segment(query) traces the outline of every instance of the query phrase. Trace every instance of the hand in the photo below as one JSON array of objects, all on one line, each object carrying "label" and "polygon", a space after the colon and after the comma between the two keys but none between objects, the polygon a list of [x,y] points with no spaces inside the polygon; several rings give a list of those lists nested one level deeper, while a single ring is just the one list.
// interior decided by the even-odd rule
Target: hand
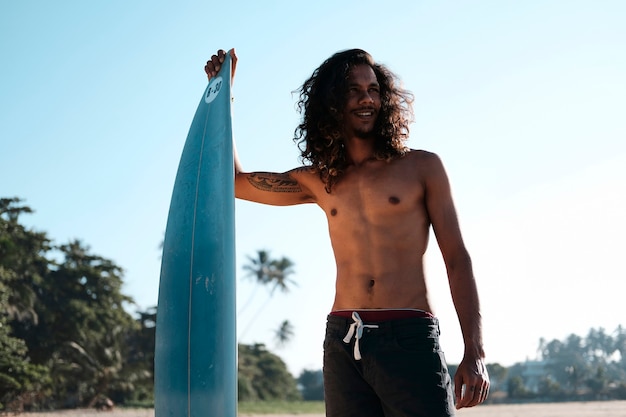
[{"label": "hand", "polygon": [[[225,51],[220,49],[211,58],[206,64],[204,68],[206,73],[209,80],[217,75],[225,59],[226,53]],[[236,67],[237,61],[237,57],[234,48],[228,52],[231,57],[232,71],[231,79],[231,83],[234,78]]]},{"label": "hand", "polygon": [[465,356],[461,362],[454,377],[456,402],[456,408],[459,409],[465,407],[472,407],[485,401],[487,397],[490,383],[488,373],[484,361],[481,357],[472,358]]}]

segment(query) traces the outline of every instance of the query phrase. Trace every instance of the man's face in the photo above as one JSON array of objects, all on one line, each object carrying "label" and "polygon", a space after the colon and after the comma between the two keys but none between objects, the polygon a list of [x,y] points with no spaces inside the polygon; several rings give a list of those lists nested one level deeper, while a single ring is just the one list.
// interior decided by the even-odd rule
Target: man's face
[{"label": "man's face", "polygon": [[348,77],[348,90],[346,94],[346,100],[343,112],[344,133],[349,137],[357,137],[363,139],[372,138],[375,125],[381,107],[380,92],[380,86],[373,70],[369,65],[361,64],[353,67],[350,71]]}]

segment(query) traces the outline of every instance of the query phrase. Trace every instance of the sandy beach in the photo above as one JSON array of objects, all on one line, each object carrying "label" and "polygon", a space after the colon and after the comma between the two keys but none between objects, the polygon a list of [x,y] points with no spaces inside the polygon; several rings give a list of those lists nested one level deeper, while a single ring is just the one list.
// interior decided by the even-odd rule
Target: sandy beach
[{"label": "sandy beach", "polygon": [[[622,417],[626,416],[626,401],[607,401],[605,402],[582,402],[560,403],[534,404],[492,405],[485,405],[469,409],[464,409],[457,412],[457,416],[476,417],[519,417],[523,416],[542,417]],[[154,409],[116,409],[112,411],[80,410],[70,410],[58,412],[26,413],[20,415],[26,417],[148,417],[154,417]],[[240,414],[239,417],[324,417],[324,414],[286,414],[276,415],[266,414],[260,415]]]}]

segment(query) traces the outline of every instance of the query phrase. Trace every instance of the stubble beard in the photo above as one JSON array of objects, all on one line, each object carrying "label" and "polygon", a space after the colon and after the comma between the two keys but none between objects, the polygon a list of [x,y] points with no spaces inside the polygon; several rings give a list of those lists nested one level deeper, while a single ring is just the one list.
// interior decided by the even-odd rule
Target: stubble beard
[{"label": "stubble beard", "polygon": [[371,140],[376,138],[376,131],[377,123],[376,123],[370,128],[368,128],[354,129],[353,134],[357,139],[366,140]]},{"label": "stubble beard", "polygon": [[351,136],[357,139],[364,140],[374,140],[377,136],[376,132],[378,131],[379,121],[379,115],[377,115],[376,119],[371,127],[355,126],[349,127],[345,119],[343,120],[344,126],[343,131],[345,136]]}]

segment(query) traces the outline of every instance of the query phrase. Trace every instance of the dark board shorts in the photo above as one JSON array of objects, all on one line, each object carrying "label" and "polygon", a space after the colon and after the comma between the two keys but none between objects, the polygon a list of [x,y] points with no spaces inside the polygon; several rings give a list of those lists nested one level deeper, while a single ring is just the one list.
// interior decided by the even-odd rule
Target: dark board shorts
[{"label": "dark board shorts", "polygon": [[[439,327],[437,319],[433,317],[406,318],[379,322],[363,322],[360,327],[353,319],[330,314],[328,318],[324,348],[324,384],[327,417],[405,417],[422,416],[434,417],[455,415],[451,381],[443,353],[439,344]],[[361,337],[355,350],[357,327],[361,328]],[[352,326],[352,336],[348,337]]]}]

